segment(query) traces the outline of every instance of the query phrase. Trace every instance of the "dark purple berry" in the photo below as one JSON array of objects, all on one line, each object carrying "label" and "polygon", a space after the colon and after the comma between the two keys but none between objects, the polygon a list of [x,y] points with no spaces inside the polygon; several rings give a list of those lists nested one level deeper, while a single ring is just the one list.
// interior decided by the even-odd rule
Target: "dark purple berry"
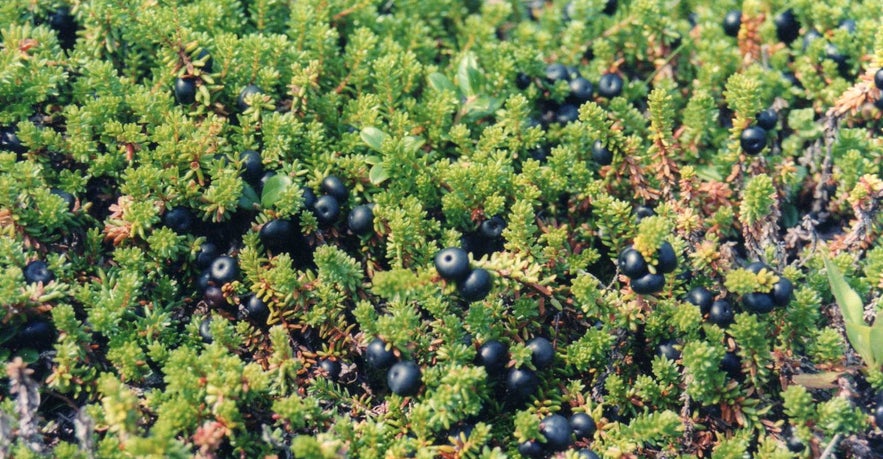
[{"label": "dark purple berry", "polygon": [[630,247],[623,250],[620,254],[618,260],[618,264],[620,272],[633,279],[641,277],[648,273],[647,264],[642,254],[632,247]]},{"label": "dark purple berry", "polygon": [[381,338],[376,338],[370,342],[366,348],[365,355],[367,364],[374,369],[381,370],[387,369],[395,363],[396,359],[394,352],[386,348],[386,344]]},{"label": "dark purple berry", "polygon": [[466,278],[470,272],[468,253],[463,249],[456,247],[451,247],[442,250],[436,254],[434,261],[437,272],[443,278],[447,280],[459,281]]},{"label": "dark purple berry", "polygon": [[578,104],[578,105],[591,99],[594,89],[592,83],[580,76],[573,79],[569,82],[570,92],[570,98]]},{"label": "dark purple berry", "polygon": [[676,347],[678,343],[674,340],[667,340],[662,342],[657,346],[656,350],[656,354],[664,357],[669,360],[673,361],[677,361],[680,357],[680,351]]},{"label": "dark purple berry", "polygon": [[767,131],[771,130],[775,128],[778,122],[778,115],[776,111],[772,109],[767,109],[762,111],[758,114],[756,118],[758,126]]},{"label": "dark purple berry", "polygon": [[262,326],[266,325],[270,315],[270,310],[264,301],[256,295],[250,295],[246,301],[245,305],[248,317],[257,324]]},{"label": "dark purple berry", "polygon": [[484,367],[489,375],[496,375],[502,373],[506,366],[508,359],[508,347],[499,341],[495,340],[489,340],[482,345],[479,349],[476,358],[476,363]]},{"label": "dark purple berry", "polygon": [[714,300],[714,294],[703,286],[697,286],[689,291],[686,298],[688,302],[699,307],[700,311],[703,315],[708,313]]},{"label": "dark purple berry", "polygon": [[662,273],[668,273],[672,272],[676,269],[678,262],[676,254],[672,246],[668,241],[664,241],[657,251],[657,268]]},{"label": "dark purple berry", "polygon": [[213,60],[208,51],[204,48],[202,48],[195,59],[201,61],[204,59],[202,66],[202,71],[206,73],[212,73],[213,69]]},{"label": "dark purple berry", "polygon": [[878,69],[874,76],[874,82],[876,87],[882,91],[883,91],[883,68],[879,68],[881,69]]},{"label": "dark purple berry", "polygon": [[560,105],[556,112],[556,120],[559,124],[564,125],[575,121],[578,119],[579,113],[578,108],[572,104],[567,103]]},{"label": "dark purple berry", "polygon": [[317,201],[317,198],[314,192],[310,189],[306,187],[301,187],[303,202],[304,207],[308,209],[313,209]]},{"label": "dark purple berry", "polygon": [[175,207],[164,214],[163,219],[163,224],[178,234],[187,234],[193,225],[194,219],[192,212],[187,207]]},{"label": "dark purple berry", "polygon": [[741,19],[742,15],[741,11],[736,10],[732,10],[727,12],[724,18],[723,24],[723,28],[726,35],[733,37],[737,37],[739,31],[741,26]]},{"label": "dark purple berry", "polygon": [[262,226],[259,232],[259,238],[265,249],[273,253],[287,253],[291,251],[292,247],[292,241],[300,235],[293,222],[289,220],[277,219],[268,222]]},{"label": "dark purple berry", "polygon": [[421,384],[421,371],[418,365],[411,361],[403,361],[395,364],[388,370],[387,381],[389,389],[394,393],[401,396],[406,396],[416,394]]},{"label": "dark purple berry", "polygon": [[493,279],[488,271],[482,268],[478,268],[470,272],[458,285],[458,290],[462,298],[468,302],[473,302],[480,301],[487,297],[493,286]]},{"label": "dark purple berry", "polygon": [[212,280],[218,284],[222,285],[226,283],[231,282],[237,279],[239,275],[238,259],[225,255],[216,258],[211,264],[210,269]]},{"label": "dark purple berry", "polygon": [[482,222],[479,228],[479,233],[484,239],[492,240],[500,238],[504,229],[505,229],[506,223],[502,217],[498,216],[495,216]]},{"label": "dark purple berry", "polygon": [[640,222],[642,219],[656,215],[655,211],[651,208],[646,206],[638,205],[640,206],[635,207],[634,211],[638,221]]},{"label": "dark purple berry", "polygon": [[780,276],[778,281],[774,285],[771,294],[775,304],[782,307],[787,306],[793,294],[793,283],[787,278]]},{"label": "dark purple berry", "polygon": [[39,283],[47,284],[54,280],[54,274],[43,260],[35,260],[28,263],[23,270],[23,273],[26,283],[30,284]]},{"label": "dark purple berry", "polygon": [[761,152],[766,145],[767,140],[766,136],[767,136],[766,130],[758,126],[751,126],[742,131],[740,138],[740,146],[746,154],[755,155]]},{"label": "dark purple berry", "polygon": [[763,314],[770,312],[774,306],[773,298],[770,294],[762,292],[752,292],[742,296],[743,305],[748,312]]},{"label": "dark purple berry", "polygon": [[648,273],[638,278],[632,278],[630,285],[633,291],[638,294],[645,295],[661,292],[665,284],[665,277],[661,274],[656,274]]},{"label": "dark purple berry", "polygon": [[323,192],[336,198],[339,203],[345,203],[348,198],[348,189],[340,178],[336,176],[326,176],[320,184],[320,190]]},{"label": "dark purple berry", "polygon": [[515,402],[522,402],[527,400],[536,393],[539,385],[539,379],[532,370],[524,368],[511,368],[508,373],[506,381],[506,386],[509,393],[514,399]]},{"label": "dark purple berry", "polygon": [[522,73],[518,73],[516,76],[515,83],[517,88],[522,90],[527,89],[531,85],[532,81],[530,77],[526,74]]},{"label": "dark purple berry", "polygon": [[543,337],[535,337],[526,343],[526,347],[531,350],[531,360],[534,366],[538,369],[544,369],[551,365],[555,356],[555,352],[552,343],[547,339]]},{"label": "dark purple berry", "polygon": [[220,256],[220,252],[218,248],[214,243],[209,242],[205,242],[201,244],[196,256],[195,263],[196,267],[200,269],[205,269],[209,267],[216,257]]},{"label": "dark purple berry", "polygon": [[254,150],[244,150],[240,155],[240,160],[243,168],[242,177],[244,180],[253,186],[258,186],[264,171],[261,154]]},{"label": "dark purple berry", "polygon": [[67,208],[69,212],[74,210],[76,203],[74,196],[69,193],[65,191],[54,188],[50,189],[50,193],[61,198],[66,204]]},{"label": "dark purple berry", "polygon": [[362,236],[373,233],[374,227],[373,228],[374,217],[372,207],[373,209],[373,204],[367,204],[365,205],[360,205],[352,209],[349,214],[347,220],[350,231],[355,235]]},{"label": "dark purple berry", "polygon": [[594,451],[590,449],[584,448],[585,449],[580,449],[577,453],[577,458],[580,459],[601,459]]},{"label": "dark purple berry", "polygon": [[203,299],[208,307],[214,309],[228,309],[229,305],[221,288],[214,285],[208,285],[203,293]]},{"label": "dark purple berry", "polygon": [[337,380],[341,373],[342,369],[341,363],[337,360],[334,360],[326,358],[319,361],[318,364],[319,368],[325,373],[328,379],[332,380]]},{"label": "dark purple berry", "polygon": [[589,439],[593,437],[597,429],[595,421],[589,414],[580,412],[572,415],[570,419],[570,425],[577,439]]},{"label": "dark purple berry", "polygon": [[740,378],[742,369],[741,364],[741,360],[735,352],[728,351],[722,359],[720,364],[720,368],[726,372],[730,378],[735,379]]},{"label": "dark purple berry", "polygon": [[238,107],[240,111],[245,111],[251,106],[247,100],[250,96],[257,94],[263,94],[263,91],[257,86],[253,84],[249,84],[241,91],[238,97],[237,102]]},{"label": "dark purple berry", "polygon": [[593,161],[599,165],[603,166],[611,164],[613,159],[613,155],[611,151],[607,148],[604,145],[600,140],[596,140],[593,144],[591,153]]},{"label": "dark purple berry", "polygon": [[790,8],[775,16],[774,21],[778,39],[787,44],[792,43],[799,35],[800,25],[795,16],[793,10]]},{"label": "dark purple berry", "polygon": [[718,300],[713,302],[709,311],[708,320],[713,323],[721,327],[726,327],[732,323],[734,319],[734,313],[732,307],[728,301],[724,300]]},{"label": "dark purple berry", "polygon": [[622,77],[617,74],[607,73],[600,77],[597,90],[599,96],[610,99],[618,96],[621,94],[624,84]]},{"label": "dark purple berry", "polygon": [[27,148],[23,146],[16,133],[16,129],[13,127],[6,127],[4,128],[0,128],[0,151],[9,151],[20,155],[27,152]]},{"label": "dark purple berry", "polygon": [[39,319],[32,319],[26,323],[21,327],[12,341],[12,347],[24,347],[39,350],[47,349],[52,347],[55,337],[55,330],[51,323],[45,320]]},{"label": "dark purple berry", "polygon": [[213,342],[213,338],[211,330],[211,318],[207,317],[200,322],[199,331],[200,336],[205,344],[210,344]]},{"label": "dark purple berry", "polygon": [[556,451],[561,451],[565,449],[570,445],[572,430],[570,424],[566,418],[558,414],[553,414],[543,419],[540,424],[540,432],[545,437],[546,441],[545,445],[547,450]]},{"label": "dark purple berry", "polygon": [[174,86],[174,94],[178,103],[182,105],[189,105],[195,103],[196,87],[196,81],[192,78],[176,78]]},{"label": "dark purple berry", "polygon": [[568,78],[568,71],[567,67],[562,64],[558,63],[554,63],[548,65],[545,70],[545,76],[548,81],[553,83],[560,80],[564,80]]},{"label": "dark purple berry", "polygon": [[321,226],[330,226],[336,221],[340,213],[340,206],[338,200],[333,196],[325,194],[317,199],[313,208],[314,213]]},{"label": "dark purple berry", "polygon": [[539,459],[545,456],[545,452],[543,446],[543,444],[536,440],[527,440],[527,441],[520,443],[518,447],[518,451],[523,457],[531,459]]}]

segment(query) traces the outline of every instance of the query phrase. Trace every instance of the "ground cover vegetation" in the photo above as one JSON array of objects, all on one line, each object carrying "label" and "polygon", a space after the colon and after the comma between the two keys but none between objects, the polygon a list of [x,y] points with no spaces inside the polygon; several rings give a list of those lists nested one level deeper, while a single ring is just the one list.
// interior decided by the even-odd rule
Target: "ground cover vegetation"
[{"label": "ground cover vegetation", "polygon": [[883,455],[883,320],[877,321],[883,284],[881,122],[883,75],[883,3],[878,1],[752,0],[466,0],[5,0],[0,5],[0,353],[5,369],[0,386],[0,456],[89,458],[202,457],[392,458],[873,457]]}]

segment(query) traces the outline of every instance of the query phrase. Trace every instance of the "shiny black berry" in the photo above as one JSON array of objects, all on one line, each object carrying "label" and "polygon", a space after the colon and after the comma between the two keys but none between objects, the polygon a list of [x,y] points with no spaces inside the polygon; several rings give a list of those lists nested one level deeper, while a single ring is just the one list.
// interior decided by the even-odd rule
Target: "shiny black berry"
[{"label": "shiny black berry", "polygon": [[256,295],[250,295],[245,303],[246,311],[249,318],[260,326],[266,325],[270,315],[270,310],[264,301]]},{"label": "shiny black berry", "polygon": [[77,23],[73,15],[71,15],[68,7],[64,6],[55,10],[49,17],[49,26],[58,33],[59,43],[63,50],[69,50],[74,47],[76,40]]},{"label": "shiny black berry", "polygon": [[225,254],[214,259],[209,269],[210,269],[211,277],[213,281],[221,285],[236,280],[239,275],[238,260]]},{"label": "shiny black berry", "polygon": [[548,64],[545,70],[545,76],[548,81],[553,83],[559,80],[563,80],[567,79],[568,75],[568,71],[567,67],[562,64],[558,63]]},{"label": "shiny black berry", "polygon": [[35,260],[28,263],[23,270],[24,280],[29,284],[40,283],[47,284],[53,280],[54,280],[54,274],[43,260]]},{"label": "shiny black berry", "polygon": [[204,293],[211,284],[211,278],[210,271],[206,269],[199,274],[196,279],[195,284],[196,287],[200,293]]},{"label": "shiny black berry", "polygon": [[463,249],[456,247],[449,247],[438,252],[434,260],[436,269],[439,275],[444,279],[458,281],[464,279],[469,275],[470,271],[468,253]]},{"label": "shiny black berry", "polygon": [[543,446],[543,444],[536,440],[527,440],[527,441],[520,443],[518,447],[518,451],[523,457],[533,459],[539,459],[545,457],[545,452]]},{"label": "shiny black berry", "polygon": [[763,314],[770,312],[774,306],[773,298],[770,294],[761,292],[752,292],[747,294],[743,295],[742,300],[746,311],[754,313]]},{"label": "shiny black berry", "polygon": [[725,300],[720,300],[713,302],[709,311],[708,320],[713,323],[721,327],[726,327],[732,323],[734,319],[734,313],[731,304]]},{"label": "shiny black berry", "polygon": [[676,269],[678,262],[676,254],[670,242],[664,241],[657,251],[657,269],[662,273],[668,273],[672,272]]},{"label": "shiny black berry", "polygon": [[366,346],[365,356],[367,364],[374,369],[381,370],[387,369],[395,363],[396,359],[395,355],[391,349],[389,351],[386,347],[386,343],[381,338],[375,338]]},{"label": "shiny black berry", "polygon": [[760,271],[765,270],[769,272],[773,270],[767,265],[761,262],[753,262],[745,267],[745,269],[757,275]]},{"label": "shiny black berry", "polygon": [[491,240],[500,238],[504,229],[505,229],[506,223],[502,217],[498,216],[495,216],[482,222],[479,228],[479,233],[481,237]]},{"label": "shiny black berry", "polygon": [[591,99],[594,89],[592,83],[583,77],[580,76],[573,79],[569,82],[570,92],[570,98],[578,104],[585,102]]},{"label": "shiny black berry", "polygon": [[510,396],[512,396],[515,402],[522,402],[527,400],[536,393],[539,384],[539,380],[537,376],[532,370],[524,368],[511,368],[507,375],[506,382],[506,386]]},{"label": "shiny black berry", "polygon": [[611,164],[613,159],[613,155],[611,151],[607,148],[604,145],[600,140],[596,140],[593,144],[591,153],[593,161],[602,166]]},{"label": "shiny black berry", "polygon": [[517,88],[522,90],[527,89],[531,85],[532,81],[530,77],[526,74],[522,73],[518,73],[516,76],[515,83]]},{"label": "shiny black berry", "polygon": [[635,207],[634,211],[638,221],[641,221],[642,219],[656,215],[655,211],[651,208],[646,206],[638,205],[640,206]]},{"label": "shiny black berry", "polygon": [[726,372],[730,378],[736,379],[741,376],[742,369],[741,364],[741,360],[735,352],[728,351],[725,354],[720,363],[720,368]]},{"label": "shiny black berry", "polygon": [[298,230],[292,221],[283,219],[276,219],[268,222],[262,226],[258,234],[261,242],[264,248],[272,253],[276,254],[290,251],[292,247],[291,243],[293,239],[297,237]]},{"label": "shiny black berry", "polygon": [[324,372],[328,379],[332,380],[336,380],[340,376],[342,369],[341,363],[335,359],[334,360],[326,358],[319,361],[318,364],[319,368]]},{"label": "shiny black berry", "polygon": [[771,294],[774,303],[778,306],[787,306],[790,301],[793,294],[793,283],[787,278],[780,276],[778,281],[774,285]]},{"label": "shiny black berry", "polygon": [[339,203],[345,203],[348,198],[348,189],[340,178],[336,176],[328,176],[324,178],[320,184],[320,190],[336,198]]},{"label": "shiny black berry", "polygon": [[353,234],[360,236],[371,234],[374,230],[373,224],[374,220],[373,205],[369,204],[357,206],[350,211],[347,219],[348,227]]},{"label": "shiny black berry", "polygon": [[262,90],[257,86],[253,84],[249,84],[241,91],[238,97],[237,101],[237,105],[240,111],[245,111],[251,106],[247,100],[250,96],[257,94],[263,94]]},{"label": "shiny black berry", "polygon": [[698,306],[702,315],[707,314],[710,310],[712,304],[714,300],[714,294],[706,288],[701,286],[692,288],[687,294],[686,300],[692,304]]},{"label": "shiny black berry", "polygon": [[742,15],[741,11],[736,10],[732,10],[727,12],[724,18],[723,25],[724,32],[729,36],[734,37],[738,35],[739,30],[741,26],[741,19]]},{"label": "shiny black berry", "polygon": [[204,343],[209,344],[213,343],[213,338],[211,330],[211,319],[207,317],[200,322],[199,329],[199,333],[201,338]]},{"label": "shiny black berry", "polygon": [[21,327],[11,343],[12,347],[25,347],[40,350],[51,348],[55,338],[55,330],[51,323],[45,320],[39,319],[32,319],[26,323]]},{"label": "shiny black berry", "polygon": [[613,98],[619,96],[622,91],[624,83],[622,77],[617,74],[609,73],[601,76],[598,83],[597,91],[599,96],[607,98]]},{"label": "shiny black berry", "polygon": [[554,359],[555,353],[552,343],[547,339],[543,337],[535,337],[526,343],[526,347],[531,350],[531,360],[534,366],[538,369],[543,369],[549,367],[552,363]]},{"label": "shiny black berry", "polygon": [[579,412],[572,415],[569,421],[574,434],[577,439],[592,438],[594,435],[597,429],[596,423],[592,417],[586,413]]},{"label": "shiny black berry", "polygon": [[195,103],[196,87],[196,81],[192,78],[179,78],[175,79],[174,92],[175,97],[178,103],[182,105],[189,105]]},{"label": "shiny black berry", "polygon": [[663,290],[665,283],[665,277],[661,274],[656,274],[648,273],[640,277],[631,279],[630,286],[634,292],[643,295],[647,295],[659,292]]},{"label": "shiny black berry", "polygon": [[483,300],[488,295],[492,288],[493,284],[493,279],[488,271],[482,268],[478,268],[470,272],[458,285],[458,290],[462,298],[468,302],[474,302]]},{"label": "shiny black berry", "polygon": [[321,226],[330,226],[335,222],[340,214],[340,208],[339,201],[333,196],[325,194],[317,199],[313,207],[314,214]]},{"label": "shiny black berry", "polygon": [[558,107],[556,114],[556,121],[560,124],[564,125],[575,121],[578,119],[579,113],[577,106],[572,104],[566,103]]},{"label": "shiny black berry", "polygon": [[387,381],[389,389],[394,393],[398,395],[405,396],[416,394],[420,387],[422,374],[418,365],[411,361],[403,361],[395,364],[389,368],[387,376]]},{"label": "shiny black berry", "polygon": [[776,111],[772,109],[767,109],[760,112],[756,117],[757,125],[761,128],[767,131],[771,130],[775,128],[778,122],[778,115]]},{"label": "shiny black berry", "polygon": [[189,232],[194,222],[194,217],[190,209],[183,207],[175,207],[164,214],[163,219],[163,224],[178,234],[185,234]]},{"label": "shiny black berry", "polygon": [[558,414],[553,414],[543,419],[540,424],[540,432],[545,437],[546,441],[545,445],[547,450],[554,451],[561,451],[565,449],[570,445],[572,430],[570,424],[566,418]]},{"label": "shiny black berry", "polygon": [[800,25],[792,9],[790,8],[775,16],[774,22],[778,39],[787,44],[792,43],[799,35]]},{"label": "shiny black berry", "polygon": [[306,187],[301,187],[303,202],[304,207],[308,209],[312,209],[315,205],[317,201],[317,198],[315,194],[311,189]]},{"label": "shiny black berry", "polygon": [[253,186],[258,186],[264,171],[261,154],[254,150],[244,150],[240,155],[240,159],[243,169],[243,171],[241,175],[244,180]]},{"label": "shiny black berry", "polygon": [[878,89],[883,90],[883,68],[879,68],[881,69],[878,69],[874,76],[874,81],[875,85]]},{"label": "shiny black berry", "polygon": [[16,129],[13,127],[0,128],[0,151],[8,151],[20,154],[27,152],[27,148],[23,146],[16,133]]},{"label": "shiny black berry", "polygon": [[229,305],[223,291],[219,286],[213,285],[208,285],[203,292],[203,300],[208,307],[214,309],[228,309]]},{"label": "shiny black berry", "polygon": [[495,375],[500,374],[504,371],[509,358],[508,353],[508,347],[499,341],[495,340],[489,340],[482,345],[479,349],[476,358],[476,363],[484,367],[486,371],[489,375]]},{"label": "shiny black berry", "polygon": [[761,152],[766,145],[767,137],[766,130],[758,126],[751,126],[742,131],[740,138],[740,146],[746,154],[755,155]]},{"label": "shiny black berry", "polygon": [[674,340],[667,340],[660,343],[656,348],[656,354],[664,357],[669,360],[673,361],[677,361],[680,357],[680,351],[675,347],[679,344]]},{"label": "shiny black berry", "polygon": [[202,48],[196,57],[196,60],[203,61],[202,67],[202,71],[206,73],[213,73],[213,59],[205,48]]},{"label": "shiny black berry", "polygon": [[75,207],[76,201],[73,195],[65,191],[54,188],[50,189],[50,193],[61,198],[65,203],[67,207],[68,211],[73,211]]},{"label": "shiny black berry", "polygon": [[642,254],[632,247],[630,247],[623,250],[618,257],[618,264],[620,272],[633,279],[641,277],[648,273],[647,264]]},{"label": "shiny black berry", "polygon": [[616,11],[618,4],[618,0],[606,0],[604,8],[601,13],[603,13],[609,16],[609,15],[613,15]]}]

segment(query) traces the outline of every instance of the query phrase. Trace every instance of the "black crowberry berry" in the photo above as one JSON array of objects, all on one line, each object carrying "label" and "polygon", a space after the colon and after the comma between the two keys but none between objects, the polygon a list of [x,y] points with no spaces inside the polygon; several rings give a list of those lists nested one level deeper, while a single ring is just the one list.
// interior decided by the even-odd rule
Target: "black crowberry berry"
[{"label": "black crowberry berry", "polygon": [[538,388],[539,380],[537,376],[532,370],[525,368],[511,368],[508,373],[506,381],[506,386],[510,395],[514,398],[514,401],[519,402],[525,401],[535,394]]},{"label": "black crowberry berry", "polygon": [[366,360],[368,365],[375,369],[382,370],[390,367],[396,360],[395,354],[391,349],[387,350],[385,342],[379,338],[374,338],[368,345],[365,352]]},{"label": "black crowberry berry", "polygon": [[545,453],[543,446],[543,444],[536,440],[527,440],[527,441],[520,443],[518,447],[518,451],[523,457],[533,459],[538,459],[544,457]]},{"label": "black crowberry berry", "polygon": [[602,459],[594,451],[590,449],[584,448],[585,449],[580,449],[577,453],[577,458],[580,459]]},{"label": "black crowberry berry", "polygon": [[559,106],[556,112],[556,120],[559,124],[564,125],[573,122],[577,120],[579,115],[578,108],[572,104],[566,103]]},{"label": "black crowberry berry", "polygon": [[656,354],[664,357],[669,360],[673,361],[677,361],[680,357],[680,353],[675,346],[677,346],[677,341],[673,340],[667,340],[662,342],[657,346],[656,350]]},{"label": "black crowberry berry", "polygon": [[458,290],[463,299],[469,302],[474,302],[483,300],[488,295],[492,288],[493,284],[493,279],[488,271],[482,268],[478,268],[470,272],[458,285]]},{"label": "black crowberry berry", "polygon": [[692,304],[698,306],[702,315],[707,314],[710,310],[712,304],[714,300],[714,294],[706,288],[701,286],[696,286],[687,293],[686,300]]},{"label": "black crowberry berry", "polygon": [[656,215],[655,211],[651,208],[647,206],[640,205],[634,208],[634,212],[636,216],[638,221],[641,221],[642,219]]},{"label": "black crowberry berry", "polygon": [[495,216],[482,222],[479,227],[479,233],[483,238],[491,240],[501,237],[502,233],[505,228],[506,224],[505,220],[500,216]]},{"label": "black crowberry berry", "polygon": [[883,68],[881,68],[876,71],[874,78],[874,81],[875,85],[878,89],[883,90]]},{"label": "black crowberry berry", "polygon": [[291,242],[297,235],[297,230],[291,220],[276,219],[268,222],[262,226],[258,234],[261,242],[265,249],[273,253],[289,252],[291,249]]},{"label": "black crowberry berry", "polygon": [[720,364],[720,368],[726,372],[730,378],[736,379],[740,377],[742,369],[741,366],[741,360],[735,352],[728,351],[722,359]]},{"label": "black crowberry berry", "polygon": [[313,207],[314,214],[321,226],[330,226],[336,221],[340,213],[340,208],[339,201],[334,196],[325,194],[317,199]]},{"label": "black crowberry berry", "polygon": [[607,148],[604,145],[600,140],[596,140],[593,144],[591,153],[593,161],[602,166],[612,164],[613,155],[611,151]]},{"label": "black crowberry berry", "polygon": [[23,270],[23,273],[26,283],[30,284],[39,283],[47,284],[53,280],[54,280],[54,275],[45,262],[41,260],[35,260],[28,263]]},{"label": "black crowberry berry", "polygon": [[389,389],[397,395],[406,396],[415,394],[421,386],[421,371],[418,365],[411,361],[403,361],[395,364],[389,368],[387,376],[387,381]]},{"label": "black crowberry berry", "polygon": [[350,211],[347,219],[348,227],[353,234],[361,236],[373,233],[373,224],[374,220],[373,209],[373,204],[358,205]]},{"label": "black crowberry berry", "polygon": [[761,152],[766,145],[766,130],[758,126],[751,126],[742,131],[740,138],[740,145],[747,155],[755,155]]},{"label": "black crowberry berry", "polygon": [[622,77],[617,74],[607,73],[600,77],[597,90],[599,96],[607,98],[613,98],[619,96],[622,91],[624,83]]},{"label": "black crowberry berry", "polygon": [[799,31],[800,25],[795,16],[793,10],[789,8],[775,17],[774,22],[778,39],[784,43],[789,44],[795,40],[799,35]]},{"label": "black crowberry berry", "polygon": [[545,70],[545,76],[548,81],[553,83],[557,81],[567,79],[568,75],[568,71],[566,66],[562,64],[558,63],[548,64]]},{"label": "black crowberry berry", "polygon": [[202,48],[196,57],[196,60],[203,62],[202,67],[202,71],[206,73],[213,73],[213,59],[205,48]]},{"label": "black crowberry berry", "polygon": [[175,80],[174,91],[175,98],[180,105],[189,105],[195,103],[196,87],[195,79],[189,78],[178,78]]},{"label": "black crowberry berry", "polygon": [[13,127],[0,128],[0,151],[10,151],[19,154],[27,153],[27,148],[23,146],[16,133],[16,129]]},{"label": "black crowberry berry", "polygon": [[249,84],[241,91],[238,97],[237,101],[237,105],[240,111],[244,111],[251,106],[247,100],[250,96],[257,94],[263,94],[262,90],[257,86],[253,84]]},{"label": "black crowberry berry", "polygon": [[648,273],[638,278],[632,278],[630,285],[633,291],[638,294],[645,295],[661,292],[665,284],[665,277],[661,274],[656,274]]},{"label": "black crowberry berry", "polygon": [[775,110],[771,109],[767,109],[762,111],[758,114],[756,118],[758,126],[767,131],[771,130],[775,128],[778,122],[778,115]]},{"label": "black crowberry berry", "polygon": [[589,438],[593,437],[597,429],[596,423],[592,417],[586,413],[579,412],[572,415],[570,419],[570,425],[577,439]]},{"label": "black crowberry berry", "polygon": [[50,189],[50,193],[61,198],[66,204],[69,211],[73,211],[76,204],[76,201],[73,195],[65,191],[54,188]]},{"label": "black crowberry berry", "polygon": [[670,242],[664,241],[657,251],[657,269],[663,273],[670,273],[676,269],[678,262],[676,254]]},{"label": "black crowberry berry", "polygon": [[771,293],[774,303],[778,306],[787,306],[793,293],[793,284],[789,279],[780,276],[778,281],[774,285]]},{"label": "black crowberry berry", "polygon": [[50,348],[54,342],[55,334],[55,330],[50,322],[40,319],[32,319],[23,325],[14,338],[11,343],[13,347],[26,347],[40,350]]},{"label": "black crowberry berry", "polygon": [[741,26],[741,19],[742,15],[741,11],[736,10],[732,10],[727,12],[724,18],[723,25],[724,32],[729,36],[734,37],[738,35],[739,30]]},{"label": "black crowberry berry", "polygon": [[439,275],[444,279],[458,281],[466,278],[470,271],[468,253],[463,249],[456,247],[449,247],[438,252],[434,260],[436,269]]},{"label": "black crowberry berry", "polygon": [[324,178],[320,184],[320,190],[336,198],[339,203],[345,203],[348,197],[348,190],[346,186],[340,178],[332,175]]},{"label": "black crowberry berry", "polygon": [[337,359],[334,360],[326,358],[319,361],[318,366],[326,375],[328,379],[332,380],[336,380],[340,376],[342,369],[341,363]]},{"label": "black crowberry berry", "polygon": [[499,341],[495,340],[489,340],[482,345],[479,349],[476,358],[476,363],[484,367],[486,371],[489,375],[494,375],[502,373],[508,360],[508,347]]},{"label": "black crowberry berry", "polygon": [[163,224],[178,234],[186,234],[193,225],[194,219],[192,212],[187,207],[175,207],[164,214],[163,219]]},{"label": "black crowberry berry", "polygon": [[264,301],[256,295],[250,295],[245,302],[246,311],[249,318],[260,326],[266,325],[270,315],[270,310]]},{"label": "black crowberry berry", "polygon": [[526,347],[531,350],[531,360],[534,366],[538,369],[543,369],[548,367],[553,362],[555,354],[552,343],[547,339],[543,337],[535,337],[526,343]]},{"label": "black crowberry berry", "polygon": [[594,89],[592,83],[583,77],[580,76],[575,78],[569,82],[570,90],[570,98],[578,104],[585,102],[591,99]]},{"label": "black crowberry berry", "polygon": [[209,267],[214,259],[221,255],[218,248],[214,243],[208,242],[203,242],[200,246],[196,256],[195,263],[198,269],[205,269]]},{"label": "black crowberry berry", "polygon": [[743,305],[747,311],[760,314],[764,314],[772,311],[774,304],[772,296],[770,294],[761,292],[752,292],[742,296]]},{"label": "black crowberry berry", "polygon": [[530,77],[526,74],[522,73],[518,73],[516,76],[515,83],[517,88],[522,90],[527,89],[530,85],[532,81]]},{"label": "black crowberry berry", "polygon": [[647,273],[647,264],[642,254],[632,247],[630,247],[623,250],[620,254],[618,260],[618,265],[621,272],[632,279],[641,277]]},{"label": "black crowberry berry", "polygon": [[718,300],[713,302],[709,311],[708,320],[713,323],[721,327],[726,327],[732,323],[734,318],[734,313],[732,307],[728,301],[724,300]]},{"label": "black crowberry berry", "polygon": [[570,424],[566,418],[558,414],[553,414],[543,419],[540,424],[540,431],[546,440],[546,449],[553,451],[560,451],[565,449],[570,445],[572,430]]},{"label": "black crowberry berry", "polygon": [[263,175],[264,171],[261,154],[254,150],[244,150],[240,155],[240,159],[243,169],[241,176],[245,181],[253,186],[258,186]]},{"label": "black crowberry berry", "polygon": [[234,281],[239,275],[238,259],[225,255],[216,258],[212,263],[210,267],[210,271],[212,280],[219,284],[223,284]]}]

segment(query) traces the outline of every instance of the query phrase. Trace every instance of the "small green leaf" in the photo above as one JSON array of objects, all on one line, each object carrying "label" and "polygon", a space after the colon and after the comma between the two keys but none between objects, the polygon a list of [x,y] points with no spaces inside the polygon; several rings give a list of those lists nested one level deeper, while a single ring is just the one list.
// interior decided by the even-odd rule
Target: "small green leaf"
[{"label": "small green leaf", "polygon": [[388,172],[384,166],[380,163],[373,165],[369,172],[369,179],[373,185],[377,185],[381,184],[389,178]]},{"label": "small green leaf", "polygon": [[865,324],[863,317],[863,304],[859,296],[846,282],[836,265],[826,258],[824,261],[829,281],[834,295],[837,302],[840,307],[846,322],[861,325]]},{"label": "small green leaf", "polygon": [[372,149],[378,152],[381,152],[381,146],[383,142],[388,136],[382,131],[373,127],[365,127],[360,131],[360,136],[365,143]]},{"label": "small green leaf", "polygon": [[448,91],[452,92],[457,93],[457,89],[453,83],[446,76],[442,74],[437,72],[432,72],[428,77],[428,83],[431,87],[437,91]]},{"label": "small green leaf", "polygon": [[31,364],[36,362],[39,358],[40,353],[36,350],[31,348],[23,348],[18,351],[18,354],[26,364]]},{"label": "small green leaf", "polygon": [[382,162],[382,158],[380,156],[374,155],[370,155],[365,157],[365,161],[367,164],[374,165],[378,164]]},{"label": "small green leaf", "polygon": [[871,329],[869,335],[869,342],[875,363],[878,365],[883,362],[883,317],[880,317]]},{"label": "small green leaf", "polygon": [[877,367],[877,362],[874,357],[875,353],[871,347],[871,327],[869,326],[845,322],[846,334],[852,346],[865,362],[868,366]]},{"label": "small green leaf", "polygon": [[291,186],[292,182],[288,176],[284,175],[274,175],[266,181],[263,187],[261,199],[261,205],[265,208],[271,208],[284,192]]},{"label": "small green leaf", "polygon": [[406,136],[403,141],[404,147],[407,151],[413,153],[418,151],[425,143],[425,142],[422,138],[414,136]]}]

